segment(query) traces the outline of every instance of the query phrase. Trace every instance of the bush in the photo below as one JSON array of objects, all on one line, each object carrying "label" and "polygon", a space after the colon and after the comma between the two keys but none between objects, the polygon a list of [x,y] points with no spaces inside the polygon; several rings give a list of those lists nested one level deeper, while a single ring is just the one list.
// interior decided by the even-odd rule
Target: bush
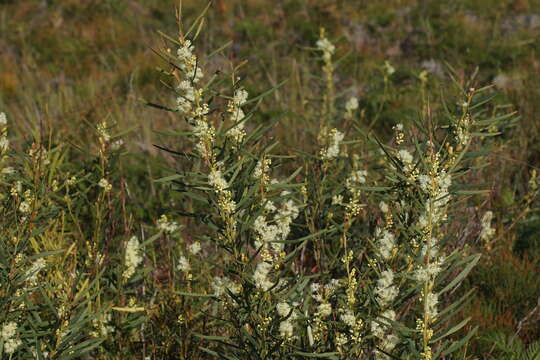
[{"label": "bush", "polygon": [[[159,146],[177,158],[174,173],[157,181],[171,185],[177,193],[162,207],[170,210],[150,225],[130,202],[131,195],[119,165],[123,160],[122,144],[104,121],[97,126],[95,153],[82,161],[69,150],[37,136],[29,147],[17,150],[9,146],[6,115],[2,117],[1,185],[3,190],[0,259],[1,334],[0,354],[11,359],[119,358],[141,354],[142,358],[221,359],[294,359],[315,358],[440,359],[455,356],[475,332],[465,330],[469,319],[456,319],[471,294],[456,290],[480,258],[463,243],[462,228],[468,209],[473,207],[474,195],[484,193],[474,182],[492,141],[514,120],[514,113],[489,106],[494,94],[492,87],[472,88],[473,81],[456,85],[458,95],[444,101],[431,97],[427,71],[414,75],[420,91],[420,105],[408,104],[417,115],[407,122],[392,124],[390,134],[377,134],[372,128],[379,115],[367,121],[356,97],[344,96],[336,77],[336,47],[323,30],[311,51],[322,70],[310,83],[313,99],[297,117],[306,119],[305,131],[296,147],[276,141],[275,121],[261,114],[262,103],[277,87],[250,98],[239,65],[211,74],[211,59],[225,51],[226,46],[205,57],[196,55],[194,45],[203,27],[204,12],[184,33],[182,26],[176,39],[162,34],[165,47],[157,52],[167,65],[161,72],[175,100],[152,105],[185,121],[169,133],[182,144],[181,149]],[[372,81],[383,89],[380,112],[394,77],[402,75],[387,61]],[[488,242],[493,235],[490,215],[484,218],[481,239]],[[170,216],[181,214],[185,219],[180,226]]]}]

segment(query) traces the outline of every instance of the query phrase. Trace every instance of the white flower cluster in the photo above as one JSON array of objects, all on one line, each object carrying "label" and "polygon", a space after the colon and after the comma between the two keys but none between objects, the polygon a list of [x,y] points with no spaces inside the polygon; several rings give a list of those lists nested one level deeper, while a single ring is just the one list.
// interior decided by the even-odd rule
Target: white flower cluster
[{"label": "white flower cluster", "polygon": [[123,274],[124,279],[129,280],[134,273],[136,268],[143,260],[143,259],[140,253],[140,244],[138,238],[134,236],[130,238],[127,244],[125,254],[125,262],[126,268]]},{"label": "white flower cluster", "polygon": [[213,187],[219,198],[218,205],[221,211],[227,216],[229,216],[233,214],[236,208],[236,204],[232,197],[232,192],[226,189],[230,186],[219,169],[212,169],[208,176],[208,180],[209,184]]},{"label": "white flower cluster", "polygon": [[18,209],[23,215],[27,215],[31,213],[32,206],[34,199],[30,190],[26,190],[23,194],[23,201],[19,204],[19,208]]},{"label": "white flower cluster", "polygon": [[108,127],[106,122],[104,121],[100,122],[97,126],[97,130],[100,144],[103,146],[107,145],[110,141],[111,137],[109,133]]},{"label": "white flower cluster", "polygon": [[40,163],[45,166],[49,164],[50,162],[48,151],[42,146],[40,146],[35,143],[34,142],[28,152],[29,157],[36,163]]},{"label": "white flower cluster", "polygon": [[190,269],[191,271],[191,266],[188,259],[183,255],[180,255],[178,259],[177,270],[182,272],[189,273]]},{"label": "white flower cluster", "polygon": [[464,114],[460,119],[458,124],[454,129],[454,133],[455,139],[458,145],[463,147],[467,145],[471,137],[470,130],[471,118],[469,112],[469,102],[463,102],[462,106]]},{"label": "white flower cluster", "polygon": [[110,335],[115,331],[114,327],[110,325],[112,318],[111,313],[108,313],[100,315],[92,320],[92,325],[94,326],[94,330],[90,334],[91,336],[98,337],[106,337]]},{"label": "white flower cluster", "polygon": [[19,205],[18,210],[23,215],[20,220],[22,222],[26,221],[27,217],[32,211],[33,206],[35,201],[35,197],[30,189],[25,190],[23,193],[22,192],[22,183],[18,180],[11,190],[11,194],[14,196],[22,193],[22,194],[22,200]]},{"label": "white flower cluster", "polygon": [[254,178],[259,179],[261,182],[266,183],[269,181],[269,175],[268,175],[271,164],[271,159],[266,157],[263,159],[258,161],[254,170],[253,174]]},{"label": "white flower cluster", "polygon": [[269,278],[269,274],[273,267],[272,265],[267,262],[263,261],[258,264],[254,273],[253,277],[256,287],[264,291],[268,291],[274,284]]},{"label": "white flower cluster", "polygon": [[438,294],[431,292],[429,292],[427,296],[426,303],[426,308],[425,310],[430,320],[431,319],[435,319],[438,314],[437,305],[439,301],[438,296]]},{"label": "white flower cluster", "polygon": [[118,150],[124,145],[124,141],[123,139],[119,139],[113,142],[112,142],[111,146],[112,150]]},{"label": "white flower cluster", "polygon": [[[371,329],[372,333],[377,339],[377,347],[383,350],[387,353],[391,353],[399,341],[398,337],[394,333],[391,325],[386,318],[394,321],[396,315],[391,305],[394,303],[399,293],[399,289],[394,283],[395,275],[391,267],[392,260],[397,250],[396,237],[391,231],[392,221],[392,215],[389,211],[389,205],[381,201],[379,206],[384,215],[385,225],[384,231],[377,227],[375,233],[377,250],[380,255],[379,264],[384,269],[380,274],[375,291],[376,299],[379,307],[383,312],[375,319],[371,321]],[[389,357],[382,352],[376,351],[376,359],[388,359]]]},{"label": "white flower cluster", "polygon": [[[180,95],[177,100],[179,112],[183,113],[188,121],[192,126],[192,133],[195,138],[195,149],[200,155],[209,169],[208,180],[218,198],[217,205],[220,215],[226,226],[225,235],[219,239],[231,242],[236,236],[236,230],[237,224],[234,214],[236,207],[232,191],[227,189],[229,186],[223,174],[223,164],[217,160],[214,152],[215,144],[216,130],[209,118],[209,105],[205,103],[203,97],[204,89],[196,87],[204,75],[202,71],[197,65],[199,61],[193,52],[194,48],[189,39],[181,40],[180,47],[177,52],[181,74],[175,74],[179,80],[178,88]],[[245,101],[248,94],[240,89],[235,95],[231,102],[238,109]]]},{"label": "white flower cluster", "polygon": [[[415,271],[414,276],[417,281],[432,284],[428,287],[431,288],[435,277],[442,269],[440,265],[444,259],[434,260],[433,264],[430,262],[426,264],[424,268],[420,268]],[[428,323],[432,322],[436,317],[438,313],[437,307],[438,299],[438,295],[430,290],[428,290],[427,294],[422,290],[422,296],[420,300],[425,305],[424,311],[428,318]],[[422,319],[422,326],[427,328],[429,324],[425,324]]]},{"label": "white flower cluster", "polygon": [[199,241],[196,241],[194,242],[188,246],[188,250],[192,255],[196,255],[200,252],[201,248],[201,245]]},{"label": "white flower cluster", "polygon": [[108,192],[111,191],[112,187],[112,186],[106,178],[102,178],[98,183],[98,187],[99,185],[102,189],[103,187],[104,192]]},{"label": "white flower cluster", "polygon": [[[429,254],[430,260],[425,266],[419,268],[414,271],[413,275],[415,279],[419,282],[429,282],[433,281],[442,270],[442,266],[445,260],[444,256],[438,257],[438,248],[436,245],[438,241],[436,238],[432,238],[431,243],[432,244],[429,250]],[[424,257],[427,255],[427,244],[424,244],[421,251],[421,256]]]},{"label": "white flower cluster", "polygon": [[339,154],[339,146],[344,138],[344,134],[334,128],[330,132],[327,137],[328,139],[328,147],[321,149],[320,155],[325,160],[330,160],[336,158]]},{"label": "white flower cluster", "polygon": [[7,137],[7,118],[6,114],[2,112],[1,114],[0,112],[0,156],[3,156],[8,149],[9,147],[9,141]]},{"label": "white flower cluster", "polygon": [[277,211],[277,208],[274,202],[270,200],[267,199],[264,205],[264,208],[267,213],[272,213]]},{"label": "white flower cluster", "polygon": [[163,213],[159,219],[158,218],[157,225],[158,229],[166,233],[173,233],[179,230],[180,226],[174,221],[169,221],[168,217],[164,214]]},{"label": "white flower cluster", "polygon": [[276,305],[276,309],[279,316],[284,319],[279,323],[279,334],[282,338],[289,339],[293,337],[293,333],[294,329],[293,321],[296,320],[297,316],[296,312],[291,310],[291,306],[285,302],[281,302]]},{"label": "white flower cluster", "polygon": [[384,65],[384,69],[387,75],[390,76],[395,73],[395,68],[391,65],[389,61],[385,61]]},{"label": "white flower cluster", "polygon": [[386,230],[381,231],[378,227],[376,230],[376,235],[378,239],[378,249],[381,256],[383,260],[387,261],[392,257],[395,246],[395,236],[390,231]]},{"label": "white flower cluster", "polygon": [[427,228],[430,224],[433,226],[446,219],[446,206],[450,200],[449,189],[451,185],[451,176],[442,169],[436,176],[420,175],[418,177],[421,189],[427,193],[428,197],[425,205],[426,209],[424,214],[419,217],[419,225],[421,229]]},{"label": "white flower cluster", "polygon": [[342,205],[343,203],[344,198],[343,195],[337,194],[332,197],[332,205]]},{"label": "white flower cluster", "polygon": [[227,277],[223,277],[215,276],[213,280],[211,285],[214,292],[214,296],[219,297],[223,295],[223,294],[227,294],[227,290],[234,294],[239,294],[242,289],[242,285],[234,282]]},{"label": "white flower cluster", "polygon": [[321,302],[318,306],[316,316],[321,318],[325,318],[331,315],[332,313],[332,305],[328,302]]},{"label": "white flower cluster", "polygon": [[232,128],[227,132],[227,136],[231,137],[237,144],[242,141],[246,134],[244,127],[244,123],[242,120],[246,117],[241,107],[243,105],[246,103],[248,96],[248,92],[242,89],[240,89],[235,92],[233,99],[229,101],[227,110],[230,114],[230,119],[233,124],[235,124],[233,128]]},{"label": "white flower cluster", "polygon": [[354,192],[356,189],[356,187],[366,183],[366,179],[368,174],[366,170],[354,170],[347,179],[345,185],[347,189],[351,192]]},{"label": "white flower cluster", "polygon": [[[403,124],[401,123],[399,123],[393,126],[393,128],[396,134],[395,135],[395,140],[397,145],[399,145],[403,143],[405,139],[404,128]],[[404,156],[407,157],[407,155]],[[411,159],[412,161],[412,156]]]},{"label": "white flower cluster", "polygon": [[22,193],[22,188],[23,190],[22,183],[20,180],[17,180],[12,186],[10,190],[10,194],[14,197],[15,197]]},{"label": "white flower cluster", "polygon": [[[343,204],[346,209],[346,213],[348,217],[353,218],[359,214],[363,206],[360,200],[361,191],[359,187],[366,183],[367,171],[365,170],[353,170],[345,182],[345,187],[350,194],[349,200]],[[343,200],[341,199],[335,199],[338,200]]]},{"label": "white flower cluster", "polygon": [[280,332],[280,336],[284,338],[291,338],[293,335],[293,330],[294,330],[292,322],[288,320],[285,320],[280,322],[279,330]]},{"label": "white flower cluster", "polygon": [[413,157],[408,150],[402,149],[398,151],[397,156],[403,163],[404,164],[406,169],[408,169],[412,168],[413,160],[414,160]]},{"label": "white flower cluster", "polygon": [[[276,260],[284,256],[284,243],[277,242],[287,240],[292,222],[299,214],[299,209],[296,205],[293,199],[286,199],[277,207],[271,200],[267,200],[264,206],[265,214],[257,217],[254,222],[253,229],[256,235],[255,246],[260,252],[262,260],[257,266],[254,272],[253,277],[256,287],[263,291],[267,291],[274,286],[274,282],[270,278],[270,273],[274,267]],[[255,168],[256,175],[264,177],[270,162],[265,159]],[[282,191],[281,195],[284,199],[290,194],[288,191]],[[267,216],[272,216],[272,220],[266,220]],[[272,183],[277,183],[277,180],[272,180]],[[264,186],[267,181],[263,181]]]},{"label": "white flower cluster", "polygon": [[[272,221],[268,222],[265,215],[261,215],[256,218],[253,225],[253,229],[257,235],[255,246],[258,248],[262,247],[265,250],[269,250],[268,247],[270,247],[278,257],[283,250],[285,244],[275,241],[281,241],[286,240],[290,232],[290,227],[293,220],[299,215],[299,208],[291,198],[282,203],[279,209],[270,201],[266,204],[265,209],[270,213],[275,212]],[[290,193],[284,190],[281,195],[286,196]],[[266,254],[263,250],[263,256]]]},{"label": "white flower cluster", "polygon": [[352,119],[354,111],[357,110],[359,105],[358,100],[356,97],[350,97],[345,104],[345,118],[348,119]]},{"label": "white flower cluster", "polygon": [[373,335],[380,339],[384,339],[385,337],[385,330],[381,324],[381,323],[384,325],[388,324],[387,319],[390,320],[395,321],[396,315],[394,310],[389,309],[389,310],[384,311],[381,315],[377,320],[378,321],[372,321],[371,324],[371,331]]},{"label": "white flower cluster", "polygon": [[273,244],[272,242],[279,239],[279,235],[280,235],[278,226],[273,224],[268,224],[266,220],[264,215],[259,215],[255,220],[253,225],[253,229],[258,236],[255,245],[258,249],[259,248],[268,244]]},{"label": "white flower cluster", "polygon": [[285,302],[281,302],[276,305],[276,309],[278,313],[281,317],[286,317],[289,315],[291,308],[289,304]]},{"label": "white flower cluster", "polygon": [[197,83],[202,79],[203,75],[201,68],[197,66],[197,58],[193,53],[194,48],[190,40],[185,39],[178,50],[177,54],[179,61],[179,67],[183,73],[183,79],[178,82],[177,89],[180,94],[177,100],[177,107],[179,112],[185,115],[193,126],[192,130],[194,135],[197,139],[195,148],[204,158],[213,162],[212,155],[213,144],[215,137],[215,128],[208,122],[207,115],[209,112],[209,105],[203,101],[203,88],[196,88]]},{"label": "white flower cluster", "polygon": [[183,80],[178,84],[177,89],[182,93],[177,99],[177,106],[179,111],[184,114],[188,114],[192,109],[193,104],[195,100],[195,90],[190,81],[188,80]]},{"label": "white flower cluster", "polygon": [[200,92],[193,86],[196,84],[202,79],[203,75],[201,68],[197,66],[197,58],[193,53],[194,47],[191,43],[191,41],[186,39],[183,42],[181,46],[177,51],[180,69],[183,71],[184,79],[178,84],[177,89],[180,93],[180,95],[177,99],[177,107],[180,112],[186,115],[190,115],[194,107],[196,96]]},{"label": "white flower cluster", "polygon": [[399,291],[395,285],[393,285],[394,279],[394,274],[390,268],[381,272],[381,276],[377,282],[377,286],[375,290],[375,294],[377,295],[377,300],[380,307],[384,308],[392,303],[398,295]]},{"label": "white flower cluster", "polygon": [[440,272],[442,270],[441,266],[439,262],[431,262],[424,267],[419,268],[414,271],[414,277],[417,281],[422,282],[430,281],[436,277]]},{"label": "white flower cluster", "polygon": [[[282,203],[280,208],[276,214],[274,218],[279,230],[281,240],[286,240],[290,232],[290,226],[292,222],[299,214],[299,208],[291,198]],[[286,196],[289,192],[286,191],[282,192],[282,196]]]},{"label": "white flower cluster", "polygon": [[16,338],[17,332],[17,323],[13,322],[4,323],[4,324],[0,333],[0,337],[3,343],[5,353],[11,355],[15,352],[18,347],[22,345],[22,341],[17,337]]},{"label": "white flower cluster", "polygon": [[388,204],[383,201],[380,201],[379,206],[380,210],[385,214],[386,214],[390,211],[389,210]]},{"label": "white flower cluster", "polygon": [[192,45],[190,40],[186,39],[187,40],[184,40],[180,47],[177,51],[177,56],[181,62],[180,63],[193,65],[196,64],[196,59],[193,54],[194,46]]},{"label": "white flower cluster", "polygon": [[[396,321],[396,315],[394,310],[388,309],[381,314],[376,321],[371,321],[371,333],[380,340],[378,347],[386,353],[390,353],[395,347],[398,343],[399,339],[396,335],[391,333],[389,334],[386,333],[386,329],[391,328],[391,321]],[[378,351],[375,353],[376,359],[385,360],[391,359],[392,358],[382,352]]]},{"label": "white flower cluster", "polygon": [[364,327],[364,323],[362,319],[356,316],[353,309],[348,309],[340,308],[339,311],[340,313],[339,318],[348,328],[346,333],[342,333],[338,332],[335,336],[335,341],[338,351],[342,353],[347,350],[345,346],[349,343],[354,345],[355,344],[359,344],[363,338],[361,334]]},{"label": "white flower cluster", "polygon": [[487,211],[483,216],[481,220],[481,226],[480,239],[484,241],[485,242],[487,242],[492,239],[495,234],[496,229],[492,227],[491,224],[493,217],[493,212],[491,211]]},{"label": "white flower cluster", "polygon": [[334,310],[331,303],[331,298],[341,285],[338,279],[332,279],[328,284],[312,283],[310,286],[312,298],[316,301],[316,309],[312,323],[313,329],[311,329],[311,325],[308,329],[308,333],[312,333],[313,340],[310,338],[310,344],[313,344],[313,341],[320,341],[323,335],[328,330],[327,319],[330,316]]},{"label": "white flower cluster", "polygon": [[350,310],[346,310],[345,312],[340,315],[340,320],[348,326],[350,327],[354,327],[356,324],[356,317],[352,311]]},{"label": "white flower cluster", "polygon": [[207,159],[211,158],[212,152],[212,148],[215,137],[215,131],[214,127],[210,124],[205,116],[195,118],[193,127],[192,129],[193,133],[197,138],[197,142],[195,148],[203,157]]},{"label": "white flower cluster", "polygon": [[352,113],[354,110],[358,109],[359,103],[358,104],[358,100],[356,97],[353,97],[349,98],[345,105],[345,108],[348,113]]},{"label": "white flower cluster", "polygon": [[[423,244],[420,255],[423,261],[413,273],[414,278],[423,286],[420,299],[423,311],[423,316],[417,320],[417,327],[423,334],[425,338],[431,339],[434,331],[430,328],[437,315],[438,294],[433,291],[437,275],[441,272],[445,260],[444,256],[438,254],[439,240],[432,235],[447,216],[447,206],[451,197],[449,191],[452,182],[451,175],[445,171],[444,167],[440,162],[440,157],[438,153],[434,153],[433,143],[427,142],[432,155],[425,158],[428,162],[428,167],[425,172],[417,177],[420,189],[425,193],[424,212],[419,216],[417,224],[420,231]],[[431,356],[431,350],[428,346],[424,351],[424,358]]]},{"label": "white flower cluster", "polygon": [[40,271],[46,266],[46,262],[43,258],[39,258],[33,263],[27,273],[27,280],[30,284],[34,284],[37,282],[37,278]]},{"label": "white flower cluster", "polygon": [[335,50],[335,46],[326,38],[322,38],[317,41],[316,45],[319,50],[323,52],[323,58],[326,62],[330,61],[332,55],[334,54]]},{"label": "white flower cluster", "polygon": [[213,186],[216,191],[222,191],[228,188],[228,184],[221,171],[217,169],[216,169],[212,171],[211,171],[208,177],[209,184]]},{"label": "white flower cluster", "polygon": [[324,317],[322,318],[329,316],[332,312],[332,307],[328,300],[333,295],[335,291],[340,285],[338,279],[332,279],[328,284],[322,285],[324,284],[314,283],[311,284],[311,296],[319,303],[317,309],[317,316]]},{"label": "white flower cluster", "polygon": [[275,306],[279,316],[284,319],[280,323],[279,329],[280,333],[280,336],[286,339],[292,338],[294,329],[293,322],[297,317],[297,314],[293,311],[291,311],[291,307],[288,303],[284,302],[280,302]]}]

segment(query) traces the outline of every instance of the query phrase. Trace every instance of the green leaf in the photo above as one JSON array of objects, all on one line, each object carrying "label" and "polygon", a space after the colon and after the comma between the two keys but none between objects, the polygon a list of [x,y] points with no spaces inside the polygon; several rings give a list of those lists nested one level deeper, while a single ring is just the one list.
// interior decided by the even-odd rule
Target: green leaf
[{"label": "green leaf", "polygon": [[469,110],[473,110],[491,101],[491,100],[497,96],[497,94],[489,94],[487,95],[479,96],[475,96],[470,107],[469,106]]},{"label": "green leaf", "polygon": [[432,343],[436,343],[443,339],[444,338],[458,331],[462,328],[470,321],[471,317],[468,317],[456,325],[454,326],[443,334],[436,338],[437,339],[432,340]]},{"label": "green leaf", "polygon": [[174,174],[172,175],[160,178],[153,180],[153,181],[158,183],[171,182],[171,181],[184,178],[186,176],[179,174]]},{"label": "green leaf", "polygon": [[68,360],[72,359],[79,358],[83,355],[89,352],[100,345],[101,343],[105,341],[105,338],[92,338],[67,349],[64,353],[67,352],[67,355],[62,354],[59,359],[62,360]]},{"label": "green leaf", "polygon": [[[477,331],[478,330],[478,326],[476,326],[473,330],[468,333],[465,337],[458,341],[451,344],[446,350],[442,352],[441,356],[446,356],[457,350],[468,342]],[[440,358],[436,354],[434,358]]]},{"label": "green leaf", "polygon": [[197,297],[212,298],[216,296],[212,294],[193,293],[184,292],[180,291],[175,291],[174,293],[179,295],[191,297]]},{"label": "green leaf", "polygon": [[162,234],[162,232],[160,231],[144,241],[144,242],[141,243],[140,246],[143,247],[151,243],[159,238]]},{"label": "green leaf", "polygon": [[476,254],[471,256],[466,259],[468,262],[467,266],[446,286],[439,292],[439,295],[444,293],[450,290],[464,279],[478,262],[481,256],[480,254]]},{"label": "green leaf", "polygon": [[203,335],[204,334],[193,333],[194,336],[207,340],[216,341],[229,341],[230,339],[229,337],[221,336]]},{"label": "green leaf", "polygon": [[475,195],[488,194],[492,192],[492,190],[458,190],[454,192],[457,195]]},{"label": "green leaf", "polygon": [[312,358],[326,358],[338,360],[340,358],[338,357],[339,353],[337,352],[315,353],[309,353],[297,351],[292,354],[296,355],[299,355]]}]

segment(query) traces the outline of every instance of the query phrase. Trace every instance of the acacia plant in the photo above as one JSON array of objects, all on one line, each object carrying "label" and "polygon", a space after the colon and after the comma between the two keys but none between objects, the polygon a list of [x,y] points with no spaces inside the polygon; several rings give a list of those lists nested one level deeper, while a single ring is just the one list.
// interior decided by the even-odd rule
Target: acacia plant
[{"label": "acacia plant", "polygon": [[[480,258],[463,245],[461,230],[466,212],[482,189],[474,180],[485,164],[491,140],[512,123],[515,113],[489,105],[494,93],[490,86],[475,89],[472,81],[455,81],[456,92],[440,99],[431,92],[429,73],[420,71],[413,80],[420,88],[415,118],[405,117],[403,122],[373,126],[384,119],[339,82],[340,49],[323,29],[310,51],[314,65],[301,108],[287,109],[287,114],[307,120],[298,144],[285,143],[288,136],[278,118],[270,120],[261,115],[261,108],[272,101],[266,95],[289,88],[285,81],[261,94],[249,95],[250,84],[244,75],[245,62],[221,68],[227,45],[205,56],[195,49],[204,26],[204,12],[186,29],[178,11],[179,35],[162,35],[164,46],[156,51],[166,64],[160,75],[171,94],[161,105],[151,104],[179,120],[167,134],[177,145],[158,146],[177,158],[172,174],[156,181],[170,185],[177,192],[153,212],[143,193],[127,186],[137,179],[126,179],[123,169],[123,143],[104,120],[92,125],[95,141],[85,152],[67,146],[53,134],[37,131],[28,139],[9,140],[9,114],[0,113],[0,358],[5,359],[116,359],[121,358],[164,359],[437,359],[466,358],[464,346],[474,333],[474,326],[459,313],[471,296],[459,286]],[[386,98],[397,71],[388,61],[373,76],[374,88],[381,87]],[[480,238],[488,247],[495,231],[491,226],[492,213],[484,213]],[[502,344],[492,351],[504,353]]]},{"label": "acacia plant", "polygon": [[[204,22],[202,15],[184,33],[180,16],[178,37],[162,36],[168,45],[158,54],[170,65],[165,72],[177,103],[172,106],[158,106],[176,114],[185,123],[176,134],[192,146],[181,151],[167,150],[178,155],[177,172],[163,180],[173,180],[184,199],[177,211],[190,219],[184,233],[191,243],[182,244],[176,258],[177,290],[186,311],[179,314],[183,333],[178,339],[184,358],[209,354],[209,358],[236,359],[332,358],[337,359],[444,359],[455,355],[475,332],[462,332],[469,320],[454,320],[470,294],[459,294],[455,290],[480,258],[478,254],[470,254],[458,243],[461,208],[472,196],[483,192],[470,183],[471,175],[481,167],[485,138],[496,135],[515,114],[486,113],[494,91],[489,87],[474,89],[470,83],[456,83],[459,95],[450,101],[434,103],[427,89],[428,75],[425,71],[417,76],[423,93],[415,122],[393,124],[393,135],[383,142],[359,113],[359,99],[341,97],[336,89],[334,56],[336,49],[323,30],[312,52],[321,58],[322,74],[318,83],[317,116],[311,119],[304,141],[311,152],[284,148],[270,134],[279,124],[258,121],[257,109],[265,94],[250,97],[244,86],[240,68],[233,65],[230,71],[209,72],[210,58],[225,50],[226,46],[208,56],[198,55],[195,46]],[[387,62],[381,71],[385,84],[396,70]]]}]

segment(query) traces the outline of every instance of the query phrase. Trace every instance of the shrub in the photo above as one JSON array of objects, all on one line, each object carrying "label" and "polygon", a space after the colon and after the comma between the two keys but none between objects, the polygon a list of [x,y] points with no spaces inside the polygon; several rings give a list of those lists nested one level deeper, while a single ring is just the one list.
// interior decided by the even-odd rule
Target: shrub
[{"label": "shrub", "polygon": [[[250,98],[240,64],[212,73],[212,58],[226,51],[226,45],[205,57],[197,54],[194,47],[203,28],[204,13],[184,32],[181,25],[177,38],[162,34],[164,47],[156,51],[168,66],[161,71],[174,98],[169,105],[149,104],[185,121],[167,133],[183,145],[158,147],[177,158],[174,173],[156,182],[170,184],[177,194],[159,208],[141,214],[122,173],[123,146],[104,121],[95,126],[95,149],[81,158],[69,148],[38,135],[20,149],[10,146],[7,135],[8,118],[1,114],[0,165],[1,206],[0,281],[0,356],[12,359],[123,358],[140,354],[142,358],[221,359],[293,359],[316,358],[343,359],[442,359],[455,357],[475,332],[466,330],[468,319],[455,320],[472,293],[456,290],[480,258],[463,245],[462,225],[473,196],[483,192],[474,182],[492,138],[511,124],[515,114],[489,105],[494,93],[490,87],[472,88],[473,81],[456,83],[457,95],[438,100],[431,96],[427,71],[414,75],[421,93],[413,120],[388,125],[391,134],[379,134],[372,128],[380,113],[368,120],[359,98],[348,96],[337,80],[337,49],[323,29],[311,50],[320,69],[310,85],[313,98],[298,116],[307,119],[304,135],[296,146],[279,143],[277,122],[259,109],[276,87]],[[393,79],[401,74],[387,61],[372,78],[385,92],[374,108],[382,108]],[[481,239],[488,244],[492,236],[491,215],[485,213]],[[177,213],[183,217],[181,225],[176,222]]]},{"label": "shrub", "polygon": [[[188,311],[178,315],[183,323],[181,343],[189,343],[186,359],[202,351],[215,357],[231,359],[298,358],[445,358],[459,349],[475,332],[457,338],[453,337],[469,320],[453,321],[470,294],[458,297],[450,296],[480,258],[477,254],[468,255],[460,244],[460,209],[471,195],[483,193],[468,183],[477,169],[482,168],[482,149],[514,113],[487,116],[485,110],[493,95],[490,87],[461,89],[456,105],[430,103],[426,88],[427,72],[419,75],[423,95],[419,118],[412,124],[395,124],[393,137],[384,143],[358,118],[358,99],[336,96],[333,56],[336,48],[322,30],[313,52],[321,54],[323,81],[317,118],[310,119],[318,137],[312,152],[285,151],[267,136],[270,127],[256,121],[257,107],[263,96],[249,98],[236,67],[223,76],[208,76],[204,65],[211,60],[196,55],[194,45],[203,23],[200,17],[185,34],[181,29],[176,39],[164,35],[164,40],[178,49],[176,53],[167,48],[159,53],[170,66],[167,72],[177,104],[159,107],[178,114],[188,126],[178,134],[194,147],[178,154],[178,172],[165,180],[175,180],[185,201],[178,211],[195,220],[183,232],[195,242],[182,244],[175,260],[179,277],[176,286]],[[393,76],[395,69],[386,62],[383,74],[385,83]],[[204,256],[190,250],[195,244],[202,246]]]}]

